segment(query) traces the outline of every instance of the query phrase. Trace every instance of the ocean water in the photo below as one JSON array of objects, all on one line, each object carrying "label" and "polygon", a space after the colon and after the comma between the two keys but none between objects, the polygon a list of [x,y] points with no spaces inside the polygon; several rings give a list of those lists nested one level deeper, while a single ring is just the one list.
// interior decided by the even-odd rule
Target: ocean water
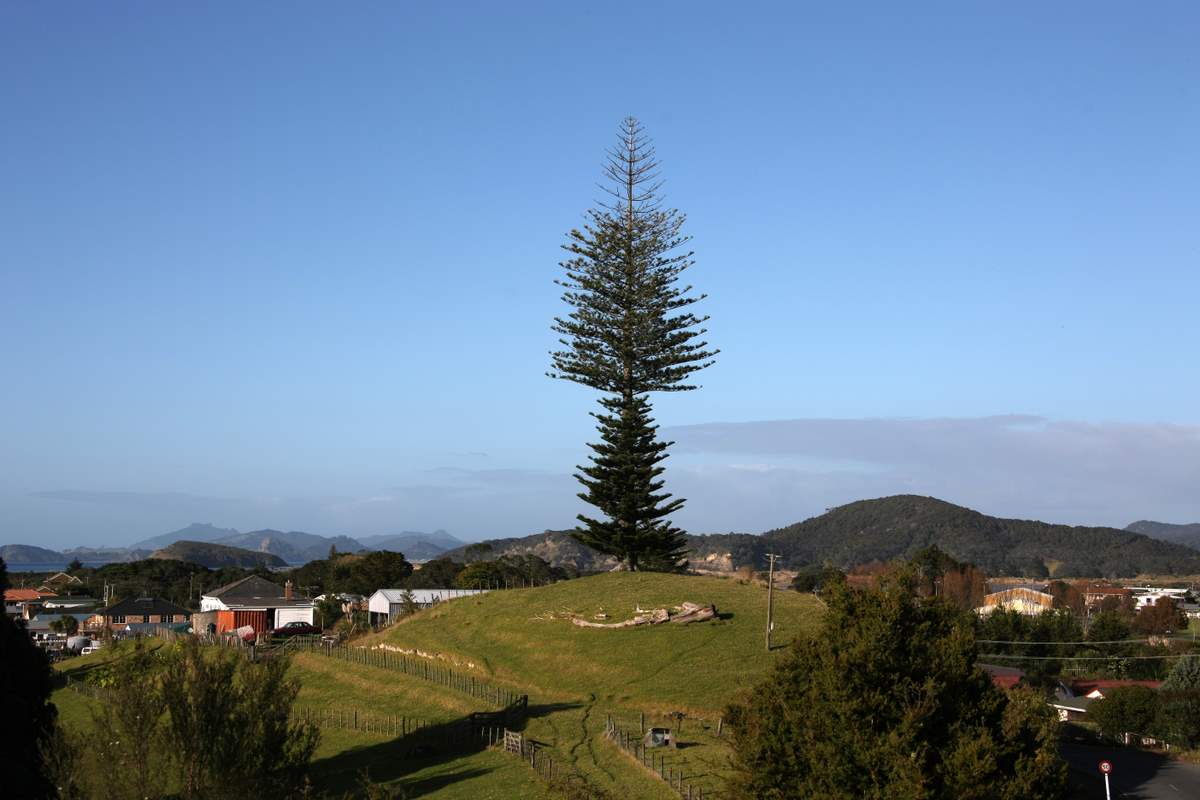
[{"label": "ocean water", "polygon": [[[7,572],[12,573],[56,573],[62,571],[66,571],[69,561],[59,562],[19,563],[7,563]],[[107,561],[86,561],[80,562],[87,567],[97,567],[116,562]]]}]

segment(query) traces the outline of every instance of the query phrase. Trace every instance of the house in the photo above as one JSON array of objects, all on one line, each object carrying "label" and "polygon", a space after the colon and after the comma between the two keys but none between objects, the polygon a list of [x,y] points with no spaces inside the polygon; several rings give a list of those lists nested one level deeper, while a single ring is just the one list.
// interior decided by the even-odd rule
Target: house
[{"label": "house", "polygon": [[43,599],[42,604],[45,609],[56,613],[82,613],[90,611],[100,605],[100,601],[94,598],[81,596],[52,596]]},{"label": "house", "polygon": [[427,608],[437,603],[457,598],[485,593],[489,590],[482,589],[379,589],[368,600],[369,621],[373,625],[390,623],[404,614],[404,595],[408,593],[418,608]]},{"label": "house", "polygon": [[1064,722],[1081,720],[1086,718],[1088,708],[1094,700],[1090,697],[1061,697],[1057,696],[1048,701],[1049,705],[1055,709],[1058,714],[1059,720]]},{"label": "house", "polygon": [[106,608],[99,609],[89,621],[89,626],[119,629],[137,625],[160,626],[189,622],[192,613],[187,609],[160,598],[152,597],[144,597],[122,600]]},{"label": "house", "polygon": [[1145,586],[1141,587],[1128,587],[1134,598],[1137,610],[1149,606],[1153,606],[1161,598],[1169,598],[1177,604],[1186,601],[1189,590],[1177,588],[1164,588]]},{"label": "house", "polygon": [[54,597],[56,593],[31,589],[20,588],[16,589],[5,589],[4,598],[6,612],[11,616],[18,617],[28,620],[35,616],[42,607],[45,599],[49,597]]},{"label": "house", "polygon": [[216,612],[214,624],[218,634],[249,626],[257,633],[262,633],[294,621],[314,624],[315,604],[312,599],[295,596],[290,579],[283,586],[256,575],[252,575],[221,587],[201,594],[201,612]]},{"label": "house", "polygon": [[63,572],[59,572],[44,581],[42,585],[38,587],[40,591],[44,591],[52,593],[58,593],[66,591],[71,591],[83,588],[83,583],[81,579]]},{"label": "house", "polygon": [[1131,590],[1125,587],[1106,585],[1091,584],[1084,587],[1083,593],[1086,606],[1093,608],[1100,606],[1105,600],[1111,597],[1121,602],[1132,596]]},{"label": "house", "polygon": [[987,673],[997,688],[1010,689],[1016,686],[1025,675],[1024,671],[1017,668],[1011,667],[987,664],[978,664]]},{"label": "house", "polygon": [[1092,699],[1103,699],[1107,693],[1116,688],[1135,686],[1142,686],[1152,689],[1158,689],[1162,682],[1153,680],[1099,679],[1095,680],[1073,680],[1069,686],[1075,695]]},{"label": "house", "polygon": [[975,610],[981,615],[988,615],[1001,608],[1027,615],[1035,616],[1053,608],[1054,597],[1050,594],[1027,587],[1015,587],[989,594],[984,596],[984,605]]},{"label": "house", "polygon": [[42,613],[35,616],[27,622],[26,627],[30,634],[45,634],[53,631],[51,624],[64,617],[70,616],[75,618],[78,623],[78,628],[82,630],[91,615],[80,613],[67,614],[49,613]]}]

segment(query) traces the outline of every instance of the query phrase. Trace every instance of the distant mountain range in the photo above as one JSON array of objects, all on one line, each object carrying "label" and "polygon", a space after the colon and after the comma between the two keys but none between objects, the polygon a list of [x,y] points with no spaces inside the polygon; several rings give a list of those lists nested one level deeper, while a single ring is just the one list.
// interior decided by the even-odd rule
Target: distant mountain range
[{"label": "distant mountain range", "polygon": [[[692,567],[726,572],[748,564],[761,570],[768,552],[779,553],[785,569],[827,562],[841,568],[905,557],[928,545],[935,545],[959,560],[972,562],[994,575],[1127,578],[1140,574],[1200,574],[1200,524],[1184,525],[1139,521],[1122,530],[1104,527],[1079,527],[993,517],[931,497],[902,495],[849,503],[810,519],[761,534],[737,533],[688,536]],[[385,549],[402,552],[411,560],[421,561],[443,556],[462,561],[490,560],[503,555],[535,554],[557,566],[571,564],[583,571],[601,571],[616,567],[616,560],[577,543],[566,531],[547,531],[526,537],[495,539],[469,545],[441,530],[430,533],[411,532],[355,538],[266,529],[244,533],[199,523],[139,542],[128,548],[76,548],[62,553],[29,545],[0,546],[0,556],[13,565],[66,561],[135,560],[165,548],[175,558],[182,548],[170,549],[176,541],[189,545],[181,550],[198,558],[196,544],[220,545],[275,557],[292,565],[326,557],[333,546],[340,552]]]},{"label": "distant mountain range", "polygon": [[[840,568],[907,557],[925,546],[935,545],[957,559],[974,563],[993,575],[1021,575],[1033,577],[1132,577],[1138,574],[1200,574],[1200,551],[1180,544],[1161,541],[1136,532],[1102,527],[1079,527],[993,517],[934,498],[904,495],[853,502],[789,526],[761,534],[732,533],[688,536],[691,566],[726,572],[747,564],[762,570],[767,552],[780,553],[785,569],[828,562]],[[445,553],[459,561],[494,558],[500,555],[533,553],[559,566],[571,563],[586,571],[612,568],[616,561],[578,543],[565,532],[547,532],[522,538],[489,540]]]},{"label": "distant mountain range", "polygon": [[13,544],[0,547],[0,555],[9,564],[22,564],[68,562],[76,558],[83,562],[139,560],[150,556],[152,552],[168,549],[177,542],[217,544],[276,556],[287,564],[301,564],[327,557],[331,548],[350,553],[366,550],[389,550],[401,552],[410,560],[422,561],[434,558],[449,549],[464,545],[462,541],[441,530],[430,533],[407,531],[397,534],[368,536],[360,540],[345,536],[322,536],[299,531],[260,530],[242,533],[235,529],[220,528],[208,523],[194,523],[184,528],[145,539],[125,548],[74,548],[60,552],[30,545]]},{"label": "distant mountain range", "polygon": [[1128,525],[1125,530],[1142,534],[1158,539],[1200,549],[1200,523],[1182,524],[1165,523],[1145,520],[1141,520]]},{"label": "distant mountain range", "polygon": [[389,550],[404,553],[408,560],[422,561],[435,558],[450,550],[463,546],[466,543],[440,529],[429,533],[407,531],[393,535],[377,535],[358,538],[366,548],[374,550]]}]

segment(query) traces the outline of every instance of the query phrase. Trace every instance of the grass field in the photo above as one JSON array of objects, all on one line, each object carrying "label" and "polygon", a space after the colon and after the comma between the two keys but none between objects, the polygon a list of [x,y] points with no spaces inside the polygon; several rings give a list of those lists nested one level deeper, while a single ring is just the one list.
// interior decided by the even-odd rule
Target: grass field
[{"label": "grass field", "polygon": [[[619,797],[677,797],[602,736],[608,716],[625,730],[637,731],[644,713],[647,726],[677,727],[671,712],[683,712],[683,749],[668,752],[668,764],[716,797],[727,767],[727,748],[715,733],[722,708],[742,690],[757,684],[780,653],[765,651],[766,588],[725,578],[636,573],[610,573],[533,589],[511,590],[455,600],[423,612],[356,643],[368,647],[380,644],[432,653],[475,666],[472,673],[529,694],[534,710],[526,730],[593,783]],[[569,619],[574,613],[589,619],[602,612],[610,623],[629,618],[636,610],[676,605],[684,601],[716,604],[720,619],[691,625],[661,625],[609,630],[577,627]],[[775,644],[780,647],[813,631],[821,612],[819,600],[791,591],[775,592]]]},{"label": "grass field", "polygon": [[[367,647],[383,644],[451,657],[462,671],[530,695],[526,736],[544,746],[557,763],[615,798],[670,800],[679,796],[602,735],[609,716],[624,730],[636,733],[644,715],[647,725],[679,726],[671,712],[683,712],[681,749],[667,752],[667,765],[716,799],[727,767],[727,748],[715,731],[724,704],[761,679],[780,652],[765,653],[766,590],[760,586],[714,577],[612,573],[531,589],[505,591],[450,601],[352,643]],[[408,797],[455,798],[552,798],[558,796],[521,761],[493,750],[415,762],[402,756],[397,742],[382,735],[324,727],[311,774],[318,789],[337,793],[352,790],[365,768],[373,779],[403,786]],[[441,685],[394,671],[309,652],[292,655],[292,675],[301,682],[298,704],[308,707],[355,709],[446,723],[487,707],[480,700]],[[720,619],[689,625],[665,625],[612,630],[581,628],[570,623],[571,613],[591,618],[603,610],[611,623],[627,618],[637,609],[676,605],[684,601],[716,604]],[[775,592],[776,645],[812,631],[821,613],[816,599],[790,591]],[[90,700],[63,688],[54,697],[68,726],[90,726]],[[59,670],[79,677],[92,665],[112,656],[109,650],[61,663]]]}]

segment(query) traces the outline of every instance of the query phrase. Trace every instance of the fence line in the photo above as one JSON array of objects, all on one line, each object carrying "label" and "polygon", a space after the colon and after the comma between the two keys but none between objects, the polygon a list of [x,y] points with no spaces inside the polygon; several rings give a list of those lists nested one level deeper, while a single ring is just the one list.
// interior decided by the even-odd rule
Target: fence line
[{"label": "fence line", "polygon": [[296,651],[317,653],[346,661],[395,671],[442,685],[502,708],[510,707],[524,696],[514,691],[488,683],[474,676],[419,658],[414,659],[385,649],[370,649],[363,647],[352,647],[346,644],[325,643],[313,637],[288,648]]},{"label": "fence line", "polygon": [[609,716],[606,722],[605,737],[616,744],[620,749],[633,758],[657,777],[665,782],[684,799],[691,800],[703,800],[705,795],[704,788],[686,780],[684,772],[681,766],[677,769],[675,765],[668,767],[665,754],[655,754],[655,748],[647,748],[641,734],[636,735],[620,729]]},{"label": "fence line", "polygon": [[595,789],[570,765],[555,761],[552,751],[525,737],[523,733],[509,730],[505,728],[501,739],[493,744],[508,754],[521,759],[542,779],[553,786],[556,791],[567,800],[604,800],[608,795]]}]

